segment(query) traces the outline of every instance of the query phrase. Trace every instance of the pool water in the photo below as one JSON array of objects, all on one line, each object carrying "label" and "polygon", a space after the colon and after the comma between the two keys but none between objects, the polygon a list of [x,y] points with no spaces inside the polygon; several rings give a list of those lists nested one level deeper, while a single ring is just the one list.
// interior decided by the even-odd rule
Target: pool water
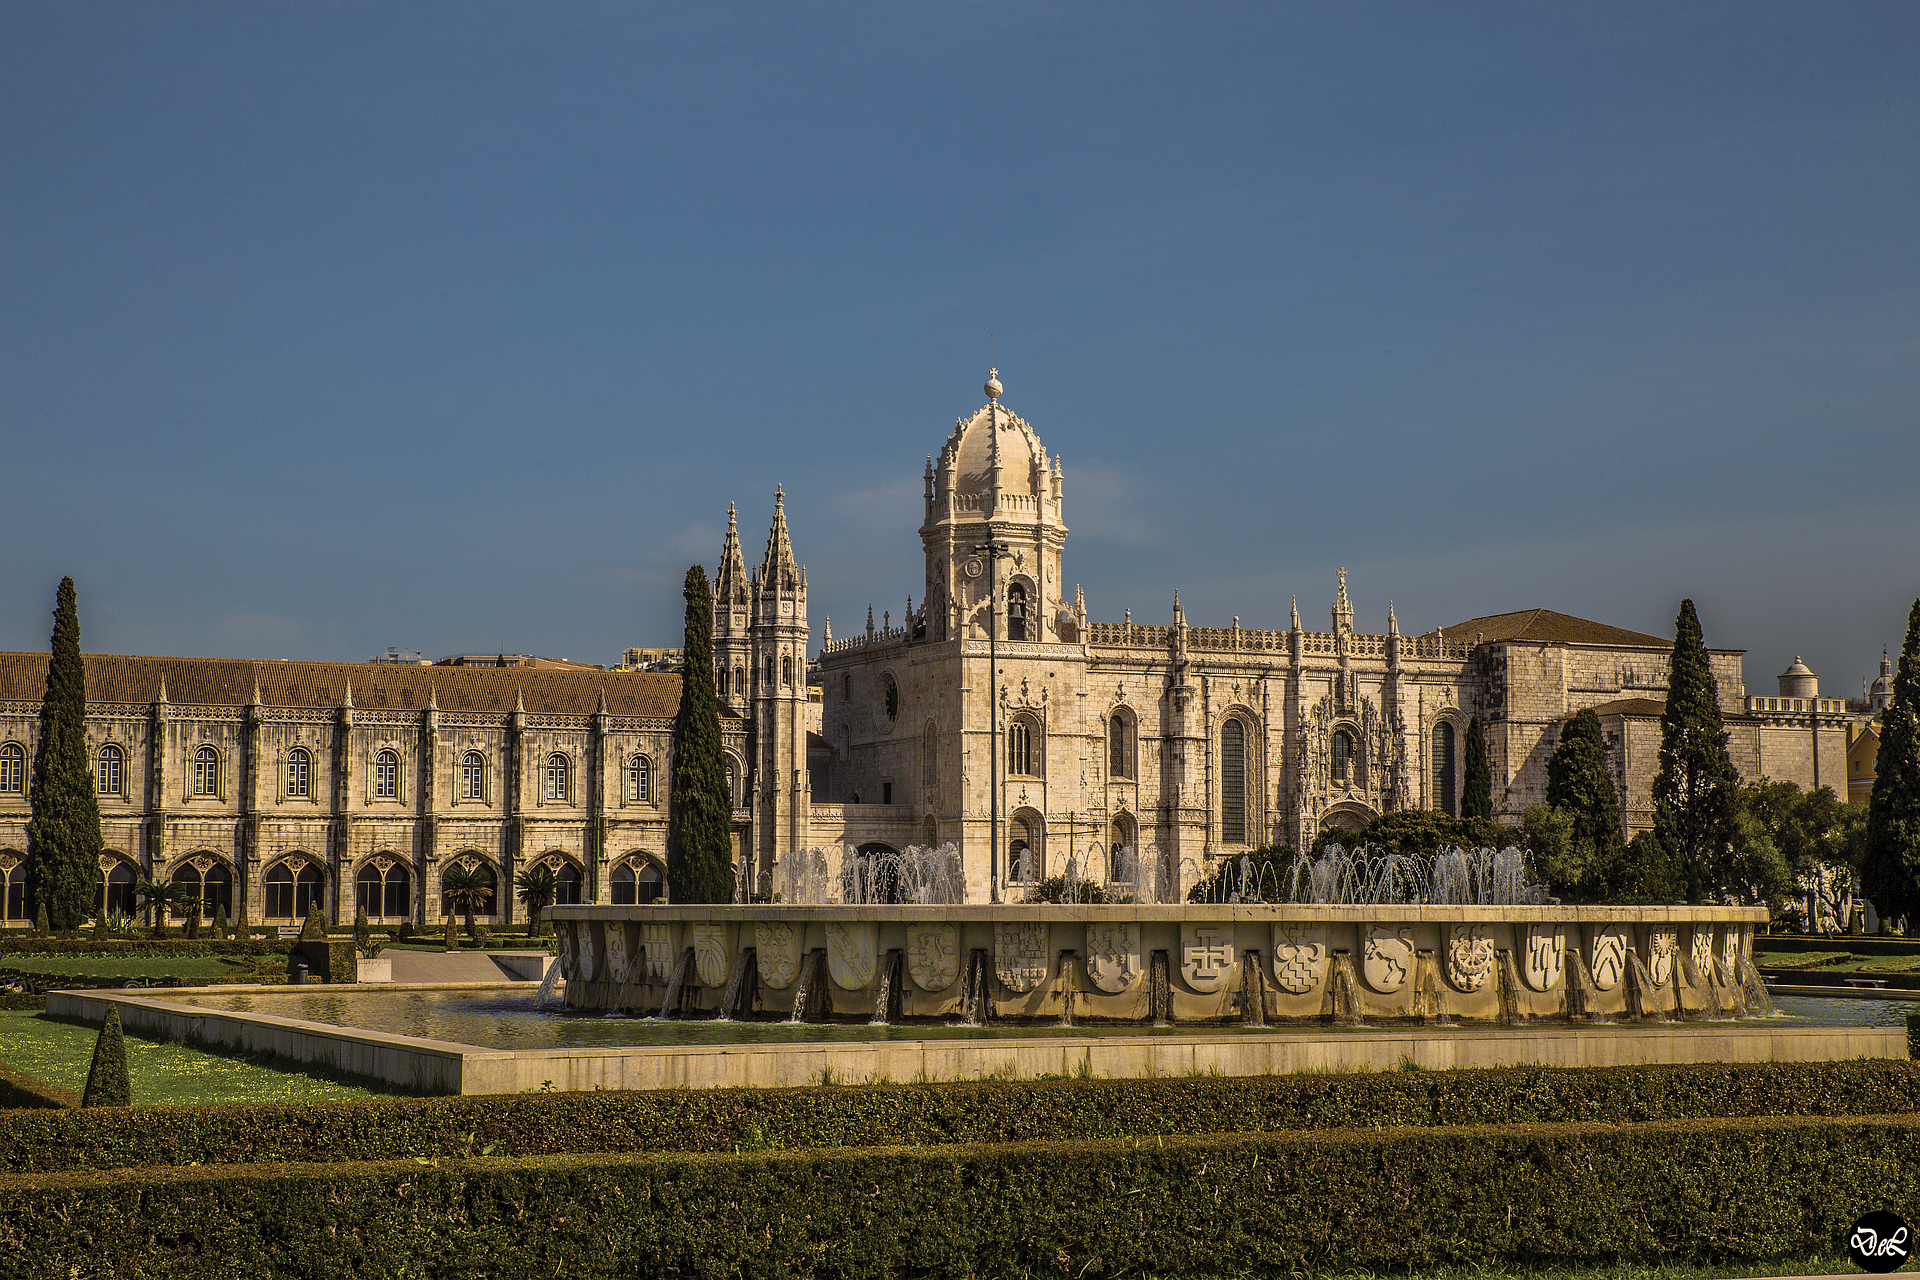
[{"label": "pool water", "polygon": [[[877,1026],[861,1022],[811,1023],[760,1021],[668,1020],[576,1014],[557,1005],[537,1010],[531,995],[481,995],[459,991],[434,991],[330,993],[322,990],[182,996],[176,1002],[214,1010],[245,1012],[495,1049],[521,1049],[895,1040],[962,1040],[1063,1037],[1098,1035],[1162,1036],[1296,1034],[1326,1035],[1333,1029],[1320,1024],[1247,1028],[1236,1025],[1181,1024],[1169,1027],[1099,1024],[1069,1026],[996,1023],[974,1028],[930,1020]],[[1789,1023],[1842,1026],[1901,1025],[1912,1005],[1904,1001],[1782,996],[1776,1018]],[[1481,1035],[1481,1027],[1429,1028],[1446,1034]]]}]

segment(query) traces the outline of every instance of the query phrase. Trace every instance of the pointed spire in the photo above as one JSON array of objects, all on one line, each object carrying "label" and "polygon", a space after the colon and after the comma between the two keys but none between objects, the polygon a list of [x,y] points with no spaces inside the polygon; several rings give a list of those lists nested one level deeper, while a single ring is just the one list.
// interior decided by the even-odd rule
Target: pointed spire
[{"label": "pointed spire", "polygon": [[342,706],[348,708],[354,707],[353,699],[351,681],[347,680],[345,688],[345,695]]},{"label": "pointed spire", "polygon": [[1297,604],[1297,595],[1290,596],[1290,608],[1291,630],[1297,632],[1302,630],[1301,621]]},{"label": "pointed spire", "polygon": [[163,672],[159,681],[157,701],[164,704],[169,702],[166,686],[165,674]]},{"label": "pointed spire", "polygon": [[714,599],[715,607],[734,602],[744,595],[747,582],[747,576],[737,530],[737,514],[735,504],[730,501],[728,511],[728,529],[723,545],[722,557],[714,585]]},{"label": "pointed spire", "polygon": [[869,604],[867,612],[866,629],[868,636],[871,637],[874,631],[873,614],[871,604]]},{"label": "pointed spire", "polygon": [[604,685],[599,689],[599,699],[595,714],[602,715],[606,715],[610,713],[610,709]]},{"label": "pointed spire", "polygon": [[1390,598],[1389,603],[1388,634],[1397,636],[1399,633],[1397,620],[1392,602]]},{"label": "pointed spire", "polygon": [[776,508],[769,532],[766,552],[759,574],[762,590],[772,591],[793,588],[796,569],[784,509],[783,487],[776,485]]},{"label": "pointed spire", "polygon": [[254,683],[253,693],[250,705],[257,706],[263,705],[263,700],[262,693],[258,679],[257,674]]},{"label": "pointed spire", "polygon": [[1336,633],[1348,632],[1352,630],[1354,613],[1352,604],[1348,594],[1346,582],[1347,570],[1343,567],[1338,570],[1338,588],[1332,611],[1333,628]]},{"label": "pointed spire", "polygon": [[438,711],[437,694],[437,686],[430,684],[430,692],[428,710]]},{"label": "pointed spire", "polygon": [[831,646],[832,638],[831,622],[830,615],[825,615],[823,622],[823,630],[822,647],[823,651]]},{"label": "pointed spire", "polygon": [[524,713],[525,709],[523,693],[519,686],[516,686],[516,702],[514,710],[518,713]]}]

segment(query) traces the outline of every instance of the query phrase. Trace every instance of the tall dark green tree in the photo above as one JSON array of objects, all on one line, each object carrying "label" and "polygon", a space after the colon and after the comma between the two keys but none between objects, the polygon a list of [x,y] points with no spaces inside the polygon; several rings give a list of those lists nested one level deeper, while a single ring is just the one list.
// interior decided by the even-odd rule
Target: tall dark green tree
[{"label": "tall dark green tree", "polygon": [[1567,723],[1547,764],[1546,804],[1566,815],[1569,827],[1565,856],[1545,868],[1549,883],[1564,896],[1602,902],[1614,894],[1624,849],[1618,795],[1607,765],[1603,732],[1596,714],[1585,708]]},{"label": "tall dark green tree", "polygon": [[1863,887],[1883,917],[1907,917],[1911,934],[1913,918],[1920,915],[1920,600],[1916,600],[1910,612],[1909,623],[1894,682],[1893,696],[1882,717],[1874,787],[1869,801],[1863,857]]},{"label": "tall dark green tree", "polygon": [[1790,888],[1790,876],[1764,825],[1746,813],[1736,772],[1730,760],[1716,684],[1692,600],[1683,600],[1676,622],[1657,771],[1652,787],[1654,826],[1647,839],[1635,841],[1634,870],[1647,897],[1657,897],[1664,889],[1697,903],[1731,897],[1741,901],[1776,901]]},{"label": "tall dark green tree", "polygon": [[1473,717],[1468,726],[1460,817],[1467,819],[1491,819],[1493,811],[1491,793],[1492,781],[1484,730],[1477,717]]},{"label": "tall dark green tree", "polygon": [[668,819],[666,870],[670,900],[677,903],[728,903],[733,898],[731,831],[732,799],[726,776],[712,657],[712,606],[705,569],[695,564],[686,575],[684,591],[686,606],[681,700],[677,715]]},{"label": "tall dark green tree", "polygon": [[59,585],[46,688],[41,710],[31,794],[32,815],[27,830],[26,888],[29,916],[45,907],[52,930],[76,929],[94,912],[94,885],[102,843],[100,814],[87,748],[85,728],[85,680],[75,588],[70,576]]}]

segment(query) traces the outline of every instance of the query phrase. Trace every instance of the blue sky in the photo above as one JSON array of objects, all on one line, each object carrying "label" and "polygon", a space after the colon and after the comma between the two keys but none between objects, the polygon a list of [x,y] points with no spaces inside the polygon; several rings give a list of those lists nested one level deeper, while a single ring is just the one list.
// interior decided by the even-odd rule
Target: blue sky
[{"label": "blue sky", "polygon": [[1696,599],[1710,644],[1747,648],[1750,692],[1803,653],[1829,693],[1856,694],[1920,590],[1920,9],[1912,5],[1212,5],[66,4],[19,1],[0,15],[0,456],[5,459],[0,648],[43,648],[57,578],[76,576],[89,650],[359,660],[392,644],[440,653],[501,647],[610,663],[626,644],[677,644],[685,566],[715,563],[731,499],[756,561],[780,482],[814,606],[844,630],[920,591],[918,476],[959,415],[979,406],[991,332],[1009,404],[1065,459],[1068,581],[1083,583],[1095,618],[1160,620],[1177,587],[1194,623],[1284,626],[1290,594],[1324,627],[1338,565],[1348,567],[1361,627],[1382,630],[1389,596],[1408,631],[1538,605],[1666,635],[1682,595]]}]

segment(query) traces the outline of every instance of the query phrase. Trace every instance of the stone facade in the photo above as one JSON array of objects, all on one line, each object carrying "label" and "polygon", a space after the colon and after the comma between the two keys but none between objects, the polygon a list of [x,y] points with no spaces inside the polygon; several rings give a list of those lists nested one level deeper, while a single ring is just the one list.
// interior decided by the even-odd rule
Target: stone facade
[{"label": "stone facade", "polygon": [[[1177,901],[1214,861],[1274,842],[1303,847],[1325,828],[1354,829],[1399,808],[1458,811],[1469,718],[1486,726],[1496,819],[1512,825],[1546,794],[1545,766],[1567,718],[1589,706],[1601,715],[1628,834],[1647,825],[1671,641],[1542,609],[1479,618],[1427,635],[1402,635],[1389,601],[1384,633],[1359,630],[1345,570],[1339,571],[1325,631],[1307,631],[1295,604],[1287,630],[1191,626],[1175,594],[1166,623],[1091,622],[1082,592],[1065,588],[1065,470],[1026,422],[1003,406],[996,377],[984,406],[959,421],[924,471],[922,602],[836,639],[828,621],[809,685],[807,575],[793,548],[780,492],[760,568],[748,573],[733,512],[713,583],[715,670],[734,784],[741,896],[771,893],[782,857],[811,845],[958,845],[971,901],[1023,897],[1025,884],[1062,873],[1143,881],[1158,899]],[[501,878],[494,918],[514,918],[506,880],[529,861],[551,860],[583,903],[647,897],[661,870],[676,674],[88,657],[91,748],[119,751],[122,771],[102,797],[109,875],[230,875],[236,916],[275,920],[274,868],[312,868],[334,918],[350,919],[366,868],[407,879],[371,916],[434,921],[447,860],[484,864]],[[1845,710],[1796,662],[1775,698],[1746,696],[1741,650],[1710,650],[1734,763],[1743,775],[1839,787],[1846,776]],[[7,751],[30,763],[47,657],[0,654],[0,870],[16,883],[27,817],[25,787],[7,792]],[[305,796],[288,793],[299,751],[311,770]],[[1109,857],[1122,846],[1142,861],[1136,878]]]}]

